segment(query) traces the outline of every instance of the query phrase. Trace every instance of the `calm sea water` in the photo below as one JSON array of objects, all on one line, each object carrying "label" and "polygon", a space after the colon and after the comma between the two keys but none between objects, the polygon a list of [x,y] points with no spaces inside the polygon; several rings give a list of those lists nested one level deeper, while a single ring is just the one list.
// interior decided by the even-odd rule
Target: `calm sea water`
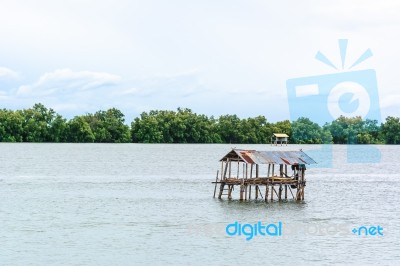
[{"label": "calm sea water", "polygon": [[[239,264],[262,265],[320,265],[343,264],[370,265],[400,265],[400,213],[399,209],[400,181],[400,146],[350,146],[305,146],[272,147],[268,145],[234,145],[238,148],[304,150],[318,162],[319,167],[307,169],[307,185],[303,204],[293,201],[268,203],[251,201],[245,202],[212,199],[213,181],[220,166],[218,161],[233,145],[58,144],[0,144],[0,265],[234,265]],[[227,236],[225,226],[236,221],[243,223],[283,223],[282,237],[256,236],[247,242],[244,236]],[[350,229],[363,226],[382,226],[384,236],[354,235]],[[239,197],[235,190],[234,199]]]}]

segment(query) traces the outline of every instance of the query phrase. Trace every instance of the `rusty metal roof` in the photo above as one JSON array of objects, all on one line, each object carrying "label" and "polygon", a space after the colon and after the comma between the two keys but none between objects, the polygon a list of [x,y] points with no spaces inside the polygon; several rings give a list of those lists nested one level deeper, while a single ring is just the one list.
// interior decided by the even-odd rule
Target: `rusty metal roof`
[{"label": "rusty metal roof", "polygon": [[305,164],[313,164],[317,163],[314,160],[301,150],[297,151],[260,151],[252,150],[232,149],[229,153],[224,156],[220,161],[227,161],[228,159],[232,161],[242,161],[246,163],[253,164],[284,164],[288,165]]}]

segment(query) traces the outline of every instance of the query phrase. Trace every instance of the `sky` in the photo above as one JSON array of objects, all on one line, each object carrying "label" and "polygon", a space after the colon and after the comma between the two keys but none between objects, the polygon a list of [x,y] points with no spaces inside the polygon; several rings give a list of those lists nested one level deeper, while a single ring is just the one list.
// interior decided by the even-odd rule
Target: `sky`
[{"label": "sky", "polygon": [[[146,111],[154,109],[173,110],[179,107],[192,109],[196,113],[211,115],[235,114],[243,118],[263,115],[273,122],[291,118],[286,83],[289,79],[347,72],[350,63],[355,61],[367,48],[372,52],[372,56],[351,70],[374,69],[376,74],[380,113],[383,119],[388,116],[400,116],[400,80],[398,76],[400,57],[400,1],[345,0],[325,1],[200,0],[149,0],[145,1],[127,0],[71,0],[67,1],[43,0],[30,1],[14,0],[0,0],[0,108],[19,109],[28,108],[39,102],[67,118],[113,107],[120,109],[129,121]],[[342,70],[338,39],[348,39],[346,64]],[[324,54],[338,69],[333,68],[315,58],[318,51]],[[313,106],[304,107],[313,110]]]}]

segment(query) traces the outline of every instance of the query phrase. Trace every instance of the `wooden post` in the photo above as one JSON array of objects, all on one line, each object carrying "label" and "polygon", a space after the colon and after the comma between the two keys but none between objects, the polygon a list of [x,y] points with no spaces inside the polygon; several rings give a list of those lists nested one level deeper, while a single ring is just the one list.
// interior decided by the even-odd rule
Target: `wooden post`
[{"label": "wooden post", "polygon": [[229,188],[228,193],[228,199],[232,199],[232,197],[231,193],[232,195],[233,185],[229,185],[228,188]]},{"label": "wooden post", "polygon": [[259,166],[260,165],[256,164],[256,178],[260,177],[259,176]]},{"label": "wooden post", "polygon": [[291,187],[289,187],[289,190],[291,194],[293,199],[295,199],[295,197],[292,191]]},{"label": "wooden post", "polygon": [[268,202],[268,194],[269,190],[268,183],[266,185],[265,200],[265,202]]},{"label": "wooden post", "polygon": [[258,193],[259,187],[257,184],[255,187],[255,198],[257,201],[258,197]]},{"label": "wooden post", "polygon": [[287,193],[288,185],[285,185],[285,200],[287,200]]},{"label": "wooden post", "polygon": [[288,177],[287,170],[287,165],[285,163],[285,177]]},{"label": "wooden post", "polygon": [[239,178],[239,171],[240,167],[240,163],[238,160],[237,169],[237,178]]},{"label": "wooden post", "polygon": [[249,188],[248,198],[250,201],[251,197],[251,185],[250,183]]},{"label": "wooden post", "polygon": [[213,198],[215,198],[217,186],[218,176],[219,172],[217,169],[217,173],[215,183],[214,193]]},{"label": "wooden post", "polygon": [[228,165],[229,159],[227,159],[227,161],[225,163],[225,167],[223,177],[223,179],[226,179],[227,169],[228,171]]},{"label": "wooden post", "polygon": [[274,191],[274,186],[272,183],[271,188],[271,201],[273,201],[273,196],[275,189]]},{"label": "wooden post", "polygon": [[271,176],[270,175],[270,172],[271,164],[268,164],[268,170],[267,177]]},{"label": "wooden post", "polygon": [[221,176],[220,178],[222,181],[223,177],[223,167],[224,161],[221,161],[221,173],[220,171]]},{"label": "wooden post", "polygon": [[226,183],[221,183],[220,185],[220,189],[218,199],[221,199],[222,197],[223,192],[225,184]]},{"label": "wooden post", "polygon": [[279,189],[278,197],[279,201],[281,201],[282,191],[282,184],[280,184]]},{"label": "wooden post", "polygon": [[296,199],[297,201],[301,200],[301,186],[299,185],[297,186]]},{"label": "wooden post", "polygon": [[272,164],[272,176],[274,176],[274,164]]},{"label": "wooden post", "polygon": [[283,177],[283,164],[281,164],[279,165],[280,169],[280,176]]},{"label": "wooden post", "polygon": [[231,178],[231,161],[228,161],[229,165],[229,178]]},{"label": "wooden post", "polygon": [[299,169],[300,171],[300,175],[299,173],[300,177],[299,178],[300,182],[299,187],[300,187],[299,192],[299,200],[304,200],[304,180],[305,170],[303,167]]}]

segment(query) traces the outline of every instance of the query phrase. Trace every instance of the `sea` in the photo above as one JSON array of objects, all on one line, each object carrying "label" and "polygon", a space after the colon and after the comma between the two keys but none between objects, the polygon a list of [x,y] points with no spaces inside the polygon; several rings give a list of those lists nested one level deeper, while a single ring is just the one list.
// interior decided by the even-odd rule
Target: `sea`
[{"label": "sea", "polygon": [[[280,146],[233,144],[68,144],[0,143],[0,265],[255,265],[400,265],[400,146],[388,145],[297,145]],[[289,192],[289,199],[265,203],[264,199],[240,201],[238,188],[234,191],[232,200],[213,198],[215,177],[221,166],[219,160],[233,148],[263,150],[302,150],[318,163],[307,166],[306,175],[305,201],[295,202]],[[266,166],[261,166],[261,171],[266,171]]]}]

